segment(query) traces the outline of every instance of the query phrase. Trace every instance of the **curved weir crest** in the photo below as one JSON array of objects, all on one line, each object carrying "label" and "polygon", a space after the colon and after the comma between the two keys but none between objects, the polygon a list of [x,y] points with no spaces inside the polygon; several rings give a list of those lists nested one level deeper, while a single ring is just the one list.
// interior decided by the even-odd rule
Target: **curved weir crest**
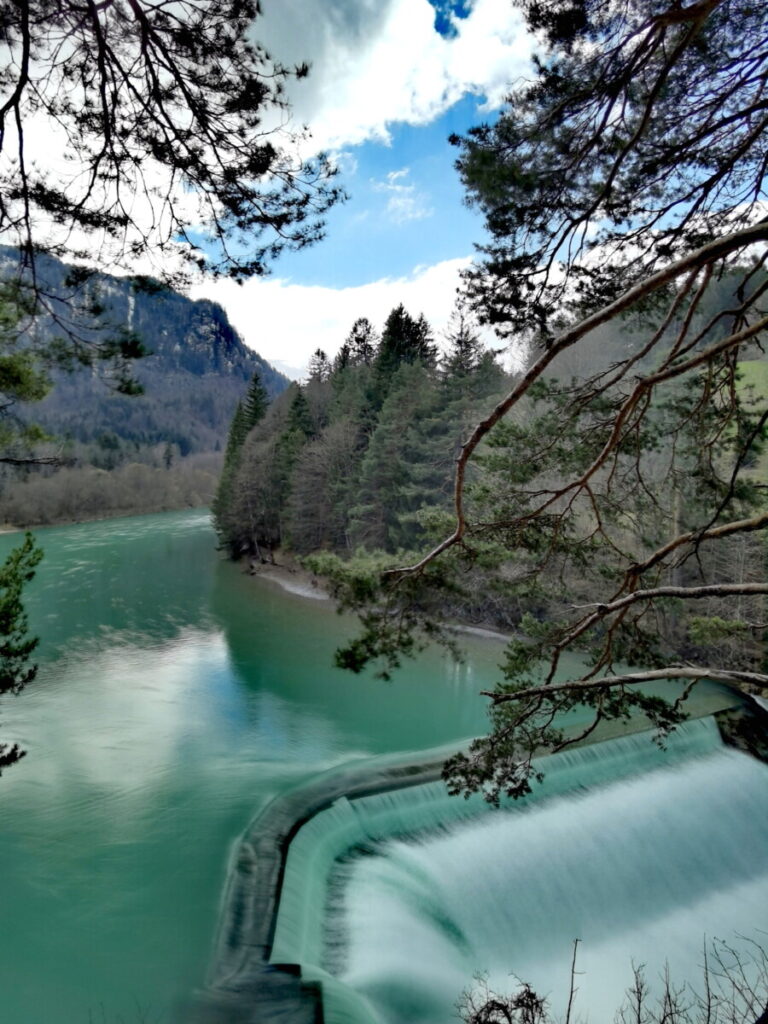
[{"label": "curved weir crest", "polygon": [[[567,985],[571,942],[582,939],[578,965],[593,974],[597,990],[581,1001],[579,1009],[611,1020],[630,979],[631,959],[645,958],[645,947],[668,954],[680,980],[693,977],[703,938],[748,931],[763,924],[768,896],[768,766],[723,744],[721,729],[735,737],[745,720],[765,738],[765,714],[759,708],[744,712],[744,698],[731,693],[719,699],[720,708],[743,708],[687,721],[659,749],[645,732],[620,736],[542,759],[547,779],[528,798],[493,809],[481,799],[449,797],[438,773],[447,749],[376,758],[335,769],[278,800],[255,821],[241,847],[211,988],[243,1000],[256,1014],[194,1017],[196,1021],[324,1021],[328,1024],[441,1024],[455,1016],[454,1002],[478,970],[488,971],[498,990],[508,990],[511,970],[551,996],[559,1013],[560,983]],[[290,1010],[280,985],[291,978],[297,1006]],[[609,962],[612,984],[602,984]]]},{"label": "curved weir crest", "polygon": [[[271,957],[271,963],[323,963],[328,887],[335,861],[358,848],[371,850],[376,843],[395,837],[403,838],[444,831],[458,823],[498,814],[478,794],[466,800],[449,796],[442,781],[350,799],[342,797],[304,824],[293,839],[288,854]],[[546,759],[546,780],[543,788],[527,799],[514,802],[508,801],[501,813],[514,813],[531,803],[681,761],[723,748],[715,720],[708,718],[686,723],[671,736],[666,752],[651,744],[647,733],[634,734],[587,747],[566,751]]]},{"label": "curved weir crest", "polygon": [[[712,719],[687,724],[684,743],[655,765],[652,752],[646,772],[568,794],[568,767],[554,771],[557,795],[510,812],[488,815],[466,827],[458,825],[438,834],[381,843],[376,856],[352,858],[337,870],[337,884],[344,894],[342,911],[331,920],[330,969],[369,1001],[379,1022],[417,1021],[432,1024],[450,1020],[454,1001],[478,971],[486,971],[499,992],[512,989],[511,972],[550,996],[556,1015],[565,1009],[571,941],[579,937],[579,1009],[595,1020],[611,1020],[631,979],[631,961],[648,963],[648,981],[655,984],[668,959],[673,979],[696,980],[704,937],[732,937],[764,926],[768,895],[768,766],[721,745]],[[610,746],[630,749],[648,737],[629,737]]]}]

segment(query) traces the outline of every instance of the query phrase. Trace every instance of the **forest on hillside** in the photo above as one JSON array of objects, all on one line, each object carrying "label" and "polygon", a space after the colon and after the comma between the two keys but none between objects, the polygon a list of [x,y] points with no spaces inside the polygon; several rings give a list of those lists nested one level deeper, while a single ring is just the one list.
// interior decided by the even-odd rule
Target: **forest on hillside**
[{"label": "forest on hillside", "polygon": [[358,319],[332,363],[322,351],[315,352],[304,384],[294,384],[268,407],[260,405],[243,424],[242,414],[233,422],[220,489],[214,507],[216,529],[230,554],[269,558],[277,548],[287,548],[302,555],[321,550],[350,554],[357,549],[393,551],[413,548],[427,536],[427,511],[445,507],[450,498],[456,454],[470,425],[504,389],[508,379],[493,353],[484,349],[470,317],[458,310],[447,333],[445,352],[440,356],[432,329],[423,316],[414,317],[400,305],[390,313],[379,336],[368,319]]},{"label": "forest on hillside", "polygon": [[[524,674],[532,656],[577,608],[589,608],[632,559],[640,565],[669,534],[696,528],[716,500],[729,500],[736,516],[747,517],[760,505],[765,468],[762,446],[763,424],[754,404],[764,397],[763,353],[756,345],[742,365],[724,364],[700,401],[701,376],[693,372],[645,414],[641,429],[629,433],[611,463],[596,475],[588,498],[575,505],[558,498],[543,521],[526,521],[526,505],[560,489],[569,476],[591,466],[612,430],[612,410],[621,392],[587,396],[579,389],[605,368],[633,359],[640,374],[652,365],[643,354],[643,318],[630,319],[593,331],[575,352],[563,352],[512,415],[497,422],[468,467],[466,485],[467,517],[473,524],[459,550],[385,599],[377,589],[389,569],[413,561],[446,533],[451,521],[456,460],[473,425],[486,416],[514,380],[482,344],[472,316],[458,307],[439,353],[430,325],[399,307],[391,312],[379,336],[368,320],[358,320],[332,363],[318,350],[303,385],[294,384],[269,406],[255,384],[234,420],[214,512],[219,537],[231,556],[270,560],[278,549],[292,551],[325,577],[344,606],[363,611],[364,636],[339,655],[343,664],[356,669],[373,657],[410,651],[409,631],[450,639],[440,624],[448,618],[482,623],[526,633],[526,643],[510,654],[510,671]],[[671,657],[689,659],[716,655],[738,671],[762,668],[763,595],[750,593],[751,580],[759,580],[765,557],[761,534],[747,530],[700,548],[695,557],[673,567],[660,581],[674,587],[715,587],[686,611],[672,594],[611,638],[611,657],[624,664],[662,665]],[[711,342],[731,328],[725,312],[733,303],[736,275],[711,283],[695,320]],[[400,611],[389,635],[381,625],[395,606]],[[584,649],[601,634],[585,632]]]},{"label": "forest on hillside", "polygon": [[[21,525],[54,523],[210,504],[221,469],[228,425],[250,378],[256,371],[270,398],[286,387],[289,381],[243,343],[221,307],[207,300],[192,300],[158,281],[97,273],[85,274],[55,258],[40,254],[35,270],[41,287],[45,287],[52,309],[23,318],[17,326],[19,349],[27,352],[33,344],[51,354],[34,401],[16,401],[5,406],[5,424],[19,425],[14,444],[5,441],[11,461],[0,467],[0,521]],[[77,332],[82,346],[128,344],[136,357],[130,364],[131,385],[125,389],[113,371],[84,373],[75,355],[61,362],[54,358],[67,331]],[[7,273],[19,253],[8,247],[0,247],[0,271]]]}]

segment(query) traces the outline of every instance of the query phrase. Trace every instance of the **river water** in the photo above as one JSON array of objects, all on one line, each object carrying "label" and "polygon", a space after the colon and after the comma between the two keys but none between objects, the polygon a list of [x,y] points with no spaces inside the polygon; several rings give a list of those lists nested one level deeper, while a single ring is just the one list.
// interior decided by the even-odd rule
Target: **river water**
[{"label": "river water", "polygon": [[[272,581],[252,579],[217,555],[207,513],[191,511],[42,530],[37,534],[47,554],[29,594],[30,625],[42,637],[39,676],[19,698],[6,698],[0,707],[0,738],[22,742],[29,755],[0,779],[0,1019],[11,1024],[177,1024],[176,1011],[203,982],[232,846],[256,812],[281,791],[349,759],[445,744],[485,730],[485,710],[476,692],[494,682],[500,643],[475,641],[463,666],[436,652],[408,666],[390,684],[333,670],[332,650],[353,627],[327,604],[283,591]],[[613,768],[597,746],[589,769],[577,764],[574,784],[583,794],[521,810],[511,845],[498,824],[389,849],[350,864],[337,947],[347,950],[333,969],[388,1022],[451,1020],[450,1004],[474,968],[487,968],[502,987],[511,969],[548,989],[566,969],[572,938],[591,939],[591,974],[619,973],[619,962],[670,939],[689,948],[721,921],[724,931],[764,925],[768,903],[768,768],[741,755],[724,752],[711,728],[678,765],[661,770],[651,744],[617,756],[625,768],[636,755],[650,760],[648,780],[612,782]],[[0,537],[0,558],[19,538]],[[603,788],[583,788],[588,776]]]},{"label": "river water", "polygon": [[[0,707],[0,737],[21,742],[29,755],[0,779],[0,1019],[14,1024],[109,1024],[172,1020],[174,1008],[204,980],[231,845],[260,807],[284,788],[349,758],[439,744],[483,730],[485,717],[477,691],[491,681],[499,645],[485,641],[462,667],[437,654],[407,668],[390,684],[332,669],[333,648],[352,627],[327,604],[284,592],[274,582],[254,580],[220,558],[206,512],[190,511],[39,530],[46,556],[28,593],[31,628],[41,636],[39,677],[17,698],[5,698]],[[19,540],[9,534],[0,538],[0,558]]]}]

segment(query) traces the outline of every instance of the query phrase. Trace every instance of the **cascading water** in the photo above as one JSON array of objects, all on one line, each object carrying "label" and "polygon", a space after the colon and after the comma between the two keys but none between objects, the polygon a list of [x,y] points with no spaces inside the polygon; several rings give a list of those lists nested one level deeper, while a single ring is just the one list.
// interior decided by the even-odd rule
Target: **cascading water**
[{"label": "cascading water", "polygon": [[[441,834],[380,844],[375,856],[351,857],[337,874],[334,886],[343,890],[343,912],[335,917],[325,966],[367,1001],[378,1022],[442,1024],[454,1018],[454,1001],[478,971],[488,972],[491,985],[501,992],[515,988],[510,972],[549,996],[556,1013],[565,1007],[572,941],[580,938],[578,1007],[596,1021],[611,1021],[631,980],[631,961],[647,963],[649,980],[655,980],[668,960],[672,978],[695,981],[704,939],[751,932],[765,925],[768,903],[768,766],[722,746],[712,719],[687,724],[665,754],[653,748],[646,735],[629,737],[548,760],[548,777],[539,799]],[[646,773],[605,784],[607,760],[626,757],[635,771],[645,759]],[[586,789],[565,799],[551,794],[567,792],[578,779]]]},{"label": "cascading water", "polygon": [[648,961],[651,976],[663,969],[665,956],[676,978],[693,978],[704,938],[761,927],[768,909],[768,767],[723,745],[712,717],[686,723],[670,738],[666,751],[654,746],[647,733],[628,736],[547,758],[545,783],[532,797],[494,812],[477,797],[467,801],[448,797],[441,782],[336,802],[305,824],[291,843],[271,961],[302,963],[304,978],[323,980],[325,1018],[328,1024],[359,1022],[442,1024],[454,1018],[456,998],[479,970],[500,990],[511,989],[510,971],[551,996],[556,1012],[567,996],[571,942],[580,938],[580,1008],[595,1020],[611,1020],[631,977],[631,959]]}]

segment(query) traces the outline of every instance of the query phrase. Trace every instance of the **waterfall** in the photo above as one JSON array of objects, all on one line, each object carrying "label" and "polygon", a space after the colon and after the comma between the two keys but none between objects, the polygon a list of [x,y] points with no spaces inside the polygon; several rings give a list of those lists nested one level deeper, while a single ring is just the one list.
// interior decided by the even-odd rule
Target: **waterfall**
[{"label": "waterfall", "polygon": [[[631,961],[647,963],[649,980],[656,981],[667,960],[673,979],[696,981],[704,939],[752,933],[764,925],[768,908],[768,767],[744,755],[713,745],[712,722],[707,720],[686,725],[682,748],[648,755],[648,766],[661,769],[606,783],[598,747],[569,753],[568,762],[548,774],[557,795],[438,834],[380,843],[375,856],[350,858],[337,874],[336,883],[344,893],[342,912],[334,916],[328,968],[373,1005],[380,1021],[443,1024],[452,1018],[454,1001],[478,971],[486,971],[499,992],[515,988],[511,972],[550,997],[555,1012],[562,1012],[567,995],[571,942],[580,938],[578,1008],[600,1021],[611,1020],[631,979]],[[636,744],[648,736],[615,741],[637,766]],[[568,774],[573,784],[581,777],[580,793],[566,782]]]},{"label": "waterfall", "polygon": [[[672,734],[664,751],[641,732],[542,759],[547,780],[529,798],[493,810],[479,796],[466,800],[449,797],[440,782],[350,799],[342,798],[307,822],[293,839],[286,865],[271,962],[302,964],[304,978],[334,977],[323,982],[326,1021],[441,1022],[452,1019],[455,1000],[477,970],[487,970],[498,988],[508,989],[510,970],[562,1000],[573,938],[583,940],[582,966],[591,966],[590,994],[581,1009],[602,1010],[597,1019],[610,1019],[630,978],[630,958],[645,957],[645,948],[662,949],[687,977],[704,935],[749,928],[756,899],[768,906],[768,876],[751,850],[768,847],[768,768],[724,747],[712,717],[688,722]],[[599,958],[611,964],[611,984],[596,984],[605,971],[594,966]]]}]

